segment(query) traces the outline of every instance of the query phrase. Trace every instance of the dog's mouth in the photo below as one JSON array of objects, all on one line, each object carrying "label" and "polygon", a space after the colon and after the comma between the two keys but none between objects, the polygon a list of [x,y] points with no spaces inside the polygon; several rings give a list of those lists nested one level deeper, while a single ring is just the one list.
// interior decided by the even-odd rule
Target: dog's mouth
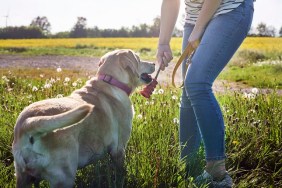
[{"label": "dog's mouth", "polygon": [[152,76],[147,73],[142,73],[141,76],[141,80],[147,84],[151,82],[152,80]]}]

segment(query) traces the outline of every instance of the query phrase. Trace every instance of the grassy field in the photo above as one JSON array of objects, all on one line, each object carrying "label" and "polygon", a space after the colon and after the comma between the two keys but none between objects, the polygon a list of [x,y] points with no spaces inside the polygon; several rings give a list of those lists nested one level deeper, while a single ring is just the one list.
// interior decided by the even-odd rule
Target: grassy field
[{"label": "grassy field", "polygon": [[[216,95],[222,107],[226,129],[227,166],[234,180],[235,186],[239,188],[252,187],[282,187],[282,150],[281,146],[282,140],[282,96],[278,95],[274,90],[267,94],[262,94],[255,88],[250,93],[232,92]],[[136,112],[133,122],[133,129],[126,153],[126,165],[127,169],[126,186],[131,188],[140,187],[192,187],[194,179],[192,175],[185,179],[185,168],[184,161],[179,161],[179,146],[178,137],[180,90],[167,86],[162,86],[157,88],[149,101],[145,99],[136,92],[130,97]],[[28,70],[6,69],[0,71],[0,118],[0,187],[15,187],[13,160],[11,152],[11,145],[13,138],[13,128],[16,120],[22,109],[33,102],[47,98],[67,96],[75,89],[81,87],[89,76],[70,70],[59,71],[47,69],[34,69]],[[281,66],[282,42],[281,38],[248,38],[244,43],[220,78],[242,82],[252,87],[261,87],[280,88],[281,79]],[[0,54],[45,55],[70,55],[95,56],[116,48],[132,48],[148,59],[154,59],[156,39],[88,39],[82,40],[76,39],[52,40],[47,39],[43,40],[8,40],[0,41]],[[98,163],[79,171],[76,178],[76,187],[109,187],[107,183],[111,172],[108,158]],[[196,160],[197,164],[192,170],[194,174],[200,173],[204,167],[204,154],[202,148]],[[172,41],[176,58],[180,53],[180,38]],[[47,183],[43,182],[42,187],[48,187]],[[248,74],[252,78],[245,78]],[[265,78],[263,83],[259,82]]]}]

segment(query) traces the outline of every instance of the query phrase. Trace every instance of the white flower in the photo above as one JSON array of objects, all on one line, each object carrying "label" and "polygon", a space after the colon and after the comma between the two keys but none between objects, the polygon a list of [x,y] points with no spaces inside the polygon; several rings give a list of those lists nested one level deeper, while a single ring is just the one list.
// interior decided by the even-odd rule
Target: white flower
[{"label": "white flower", "polygon": [[258,94],[259,92],[258,88],[252,88],[251,92],[254,94]]},{"label": "white flower", "polygon": [[142,119],[143,118],[142,114],[139,114],[137,117],[137,119]]},{"label": "white flower", "polygon": [[45,76],[42,74],[40,74],[40,77],[43,78]]},{"label": "white flower", "polygon": [[50,83],[46,83],[44,86],[45,89],[47,89],[51,88],[52,84]]},{"label": "white flower", "polygon": [[149,105],[151,103],[147,100],[145,103],[145,105]]},{"label": "white flower", "polygon": [[159,94],[163,94],[164,92],[164,90],[163,89],[159,89],[158,92]]},{"label": "white flower", "polygon": [[49,82],[52,84],[56,82],[57,81],[53,78],[51,78]]},{"label": "white flower", "polygon": [[73,82],[72,85],[74,87],[76,87],[78,85],[77,82]]},{"label": "white flower", "polygon": [[177,100],[179,98],[175,95],[173,95],[172,98],[173,100]]},{"label": "white flower", "polygon": [[63,81],[68,82],[70,81],[70,78],[69,77],[65,77],[65,80]]},{"label": "white flower", "polygon": [[257,96],[256,95],[252,93],[248,93],[244,92],[243,97],[244,98],[251,99],[253,99]]},{"label": "white flower", "polygon": [[9,82],[9,80],[6,76],[2,76],[2,78],[5,82]]},{"label": "white flower", "polygon": [[57,72],[61,72],[62,70],[59,66],[56,70]]},{"label": "white flower", "polygon": [[61,94],[59,94],[55,97],[58,98],[62,98],[64,96]]},{"label": "white flower", "polygon": [[35,86],[33,86],[32,89],[32,91],[38,91],[38,88]]},{"label": "white flower", "polygon": [[173,121],[173,123],[178,124],[179,124],[179,119],[178,118],[174,118]]}]

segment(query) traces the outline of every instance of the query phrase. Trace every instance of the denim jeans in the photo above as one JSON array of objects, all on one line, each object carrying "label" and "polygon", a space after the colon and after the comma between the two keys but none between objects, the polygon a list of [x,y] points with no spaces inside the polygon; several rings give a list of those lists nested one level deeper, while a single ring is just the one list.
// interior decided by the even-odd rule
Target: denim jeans
[{"label": "denim jeans", "polygon": [[[208,24],[203,35],[200,43],[191,60],[192,62],[185,73],[185,60],[182,64],[182,72],[184,80],[184,86],[181,97],[180,116],[180,132],[181,158],[192,156],[198,151],[201,140],[203,140],[205,151],[206,161],[221,160],[225,158],[225,128],[222,113],[219,105],[213,93],[212,88],[213,82],[229,61],[246,37],[251,25],[253,14],[253,0],[245,0],[240,6],[228,13],[216,16]],[[185,24],[184,31],[182,49],[184,50],[187,45],[189,37],[193,29],[194,25],[189,24]]]}]

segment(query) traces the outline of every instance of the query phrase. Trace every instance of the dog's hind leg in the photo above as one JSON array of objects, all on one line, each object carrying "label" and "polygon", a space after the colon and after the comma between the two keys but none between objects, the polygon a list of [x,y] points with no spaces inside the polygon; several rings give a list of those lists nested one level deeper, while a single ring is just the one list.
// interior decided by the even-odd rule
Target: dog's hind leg
[{"label": "dog's hind leg", "polygon": [[117,188],[122,188],[124,184],[125,174],[126,176],[126,170],[124,164],[125,157],[125,153],[124,149],[122,149],[116,152],[110,152],[111,158],[113,162],[115,175],[114,183],[114,187]]}]

